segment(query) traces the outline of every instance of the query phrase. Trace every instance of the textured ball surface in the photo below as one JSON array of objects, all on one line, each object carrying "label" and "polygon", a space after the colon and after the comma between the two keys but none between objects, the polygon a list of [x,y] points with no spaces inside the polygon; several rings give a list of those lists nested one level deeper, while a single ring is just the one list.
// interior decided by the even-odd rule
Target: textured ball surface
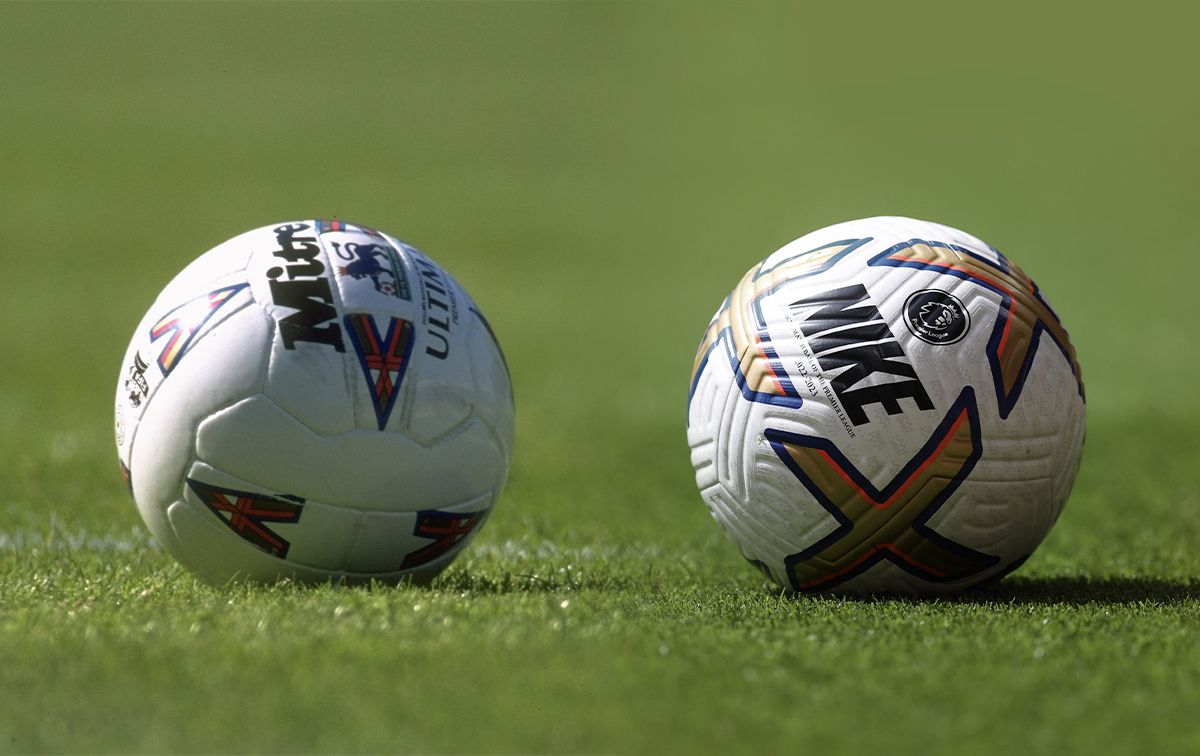
[{"label": "textured ball surface", "polygon": [[122,473],[140,512],[156,539],[179,561],[208,581],[297,579],[303,581],[429,579],[450,564],[493,509],[507,476],[513,437],[513,395],[500,349],[480,309],[449,274],[413,246],[367,227],[320,220],[284,223],[254,230],[223,243],[194,261],[167,286],[138,326],[123,362],[116,395],[116,438]]},{"label": "textured ball surface", "polygon": [[1038,288],[1011,260],[975,237],[954,228],[906,218],[882,217],[840,223],[796,239],[751,269],[722,304],[700,343],[689,393],[688,437],[699,490],[714,516],[747,559],[784,588],[794,591],[935,593],[957,590],[998,578],[1019,566],[1044,538],[1062,510],[1078,470],[1084,435],[1084,390],[1079,366],[1065,328]]}]

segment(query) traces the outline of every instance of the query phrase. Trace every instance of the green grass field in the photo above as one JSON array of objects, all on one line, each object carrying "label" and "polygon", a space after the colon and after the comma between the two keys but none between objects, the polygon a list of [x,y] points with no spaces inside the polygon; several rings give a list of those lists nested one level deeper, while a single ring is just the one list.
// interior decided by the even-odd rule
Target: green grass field
[{"label": "green grass field", "polygon": [[[706,11],[690,6],[623,4],[0,5],[0,171],[3,346],[0,405],[0,752],[1200,753],[1200,407],[1195,327],[1200,135],[1196,14],[1151,1],[1111,14],[1094,7],[944,5]],[[788,240],[837,220],[900,213],[965,227],[1005,251],[1038,280],[1073,334],[1089,391],[1088,445],[1074,494],[1055,530],[1027,565],[997,587],[954,600],[782,598],[743,562],[695,492],[684,434],[684,404],[693,350],[711,313],[746,268]],[[110,407],[121,355],[136,322],[167,280],[196,255],[238,232],[283,219],[334,215],[384,228],[422,247],[463,281],[491,318],[511,364],[518,410],[517,449],[508,491],[475,545],[429,588],[206,587],[154,546],[117,476]]]}]

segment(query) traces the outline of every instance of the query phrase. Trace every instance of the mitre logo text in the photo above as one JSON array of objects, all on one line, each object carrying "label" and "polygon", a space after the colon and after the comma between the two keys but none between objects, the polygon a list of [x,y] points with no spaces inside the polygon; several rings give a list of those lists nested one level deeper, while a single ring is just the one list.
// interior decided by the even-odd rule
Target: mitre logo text
[{"label": "mitre logo text", "polygon": [[342,332],[324,263],[320,259],[320,246],[315,236],[297,234],[308,229],[308,224],[284,224],[273,229],[279,248],[272,251],[275,257],[286,262],[286,265],[272,267],[266,271],[273,301],[277,306],[298,310],[279,320],[279,333],[285,349],[293,350],[298,340],[331,346],[341,353],[345,350]]}]

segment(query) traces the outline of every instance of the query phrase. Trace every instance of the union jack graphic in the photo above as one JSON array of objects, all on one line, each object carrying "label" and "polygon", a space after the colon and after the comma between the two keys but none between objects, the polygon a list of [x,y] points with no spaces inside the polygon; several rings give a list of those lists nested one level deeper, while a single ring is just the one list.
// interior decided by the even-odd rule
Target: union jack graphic
[{"label": "union jack graphic", "polygon": [[372,228],[357,224],[353,224],[342,220],[336,219],[329,220],[323,219],[316,219],[314,222],[318,233],[338,231],[355,231],[364,233],[375,236],[383,236],[379,232]]},{"label": "union jack graphic", "polygon": [[392,317],[388,318],[386,333],[381,335],[373,315],[366,314],[351,314],[345,316],[344,321],[363,370],[376,414],[379,430],[384,429],[397,399],[400,385],[409,362],[414,342],[414,328],[410,321]]},{"label": "union jack graphic", "polygon": [[249,286],[244,282],[212,291],[183,303],[169,311],[152,326],[150,331],[151,343],[155,342],[170,334],[157,357],[157,363],[164,376],[171,372],[187,351],[197,334],[211,318],[215,312],[242,290]]},{"label": "union jack graphic", "polygon": [[238,535],[269,554],[281,559],[286,558],[290,546],[289,542],[267,527],[265,523],[297,523],[303,511],[303,500],[296,497],[285,498],[221,488],[189,478],[186,482],[199,499],[224,523]]},{"label": "union jack graphic", "polygon": [[483,520],[488,511],[468,513],[456,513],[433,510],[422,510],[417,513],[417,520],[414,530],[414,535],[424,538],[434,539],[434,542],[406,556],[401,565],[402,569],[409,569],[426,564],[447,553],[467,537]]}]

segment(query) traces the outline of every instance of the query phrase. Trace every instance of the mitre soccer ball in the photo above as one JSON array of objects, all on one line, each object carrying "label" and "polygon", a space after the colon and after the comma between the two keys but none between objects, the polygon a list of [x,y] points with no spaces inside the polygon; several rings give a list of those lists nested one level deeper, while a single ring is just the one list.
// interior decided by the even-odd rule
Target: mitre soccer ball
[{"label": "mitre soccer ball", "polygon": [[750,269],[726,299],[706,330],[696,357],[689,396],[688,435],[697,483],[708,507],[747,560],[788,591],[936,593],[957,590],[999,578],[1018,567],[1041,542],[1061,512],[1077,473],[1084,437],[1084,391],[1075,351],[1059,318],[1035,284],[1012,261],[977,238],[954,228],[911,219],[884,217],[841,223],[794,240]]},{"label": "mitre soccer ball", "polygon": [[308,220],[263,227],[227,241],[198,258],[169,284],[139,324],[125,356],[117,386],[116,435],[121,470],[140,513],[157,540],[182,563],[208,581],[295,579],[301,581],[427,580],[447,566],[485,522],[505,483],[512,448],[513,402],[507,369],[495,337],[479,308],[454,279],[416,248],[370,228],[337,221]]}]

